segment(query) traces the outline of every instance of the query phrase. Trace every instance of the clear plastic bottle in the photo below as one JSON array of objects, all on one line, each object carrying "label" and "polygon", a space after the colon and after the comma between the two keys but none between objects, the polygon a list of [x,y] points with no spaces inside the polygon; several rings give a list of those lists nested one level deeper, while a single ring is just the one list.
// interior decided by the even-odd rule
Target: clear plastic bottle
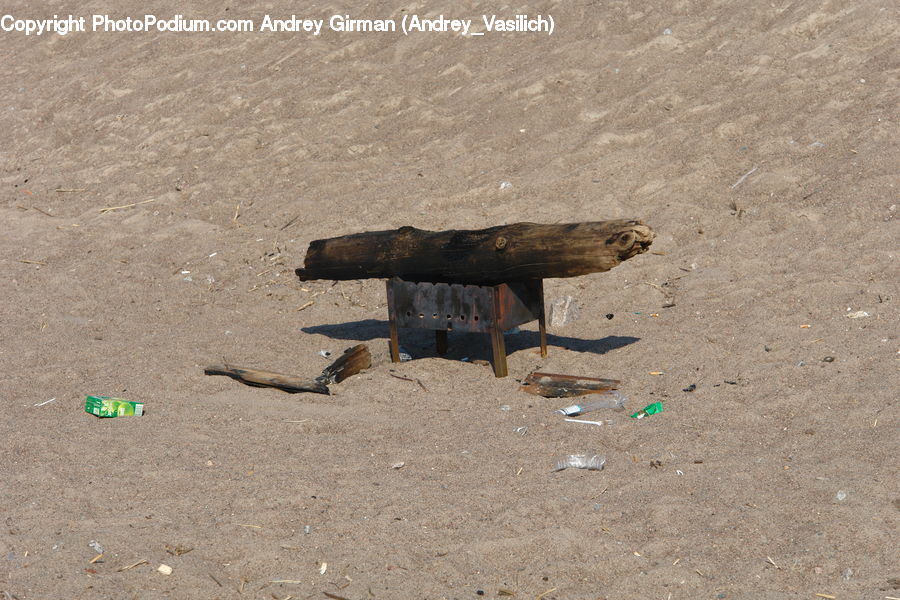
[{"label": "clear plastic bottle", "polygon": [[554,471],[560,471],[569,468],[574,468],[599,471],[604,468],[606,460],[604,456],[597,454],[574,454],[572,455],[567,455],[556,460],[554,467]]},{"label": "clear plastic bottle", "polygon": [[596,396],[592,399],[565,407],[555,411],[566,416],[578,416],[596,410],[603,408],[622,409],[627,398],[623,394],[616,390],[610,390]]}]

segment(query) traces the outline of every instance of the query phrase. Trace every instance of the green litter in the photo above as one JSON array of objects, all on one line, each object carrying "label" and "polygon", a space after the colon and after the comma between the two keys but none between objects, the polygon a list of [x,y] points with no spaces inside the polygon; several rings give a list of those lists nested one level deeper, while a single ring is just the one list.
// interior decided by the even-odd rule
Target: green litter
[{"label": "green litter", "polygon": [[90,395],[86,397],[85,412],[101,417],[136,416],[143,416],[144,403],[129,401],[124,399],[104,396],[92,396]]},{"label": "green litter", "polygon": [[640,419],[645,417],[651,415],[659,413],[663,411],[663,407],[661,402],[656,402],[648,405],[639,411],[631,415],[631,418]]}]

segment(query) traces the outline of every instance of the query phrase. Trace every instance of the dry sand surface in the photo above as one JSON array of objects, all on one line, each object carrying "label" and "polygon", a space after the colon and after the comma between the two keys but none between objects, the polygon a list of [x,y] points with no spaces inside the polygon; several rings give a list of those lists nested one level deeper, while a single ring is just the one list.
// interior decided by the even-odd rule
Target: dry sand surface
[{"label": "dry sand surface", "polygon": [[[520,2],[493,9],[486,3],[228,3],[52,2],[9,0],[0,12],[33,19],[59,14],[209,18],[315,17],[401,18],[409,14],[480,19],[483,13],[553,15],[554,34],[352,33],[75,33],[64,36],[0,32],[0,183],[2,190],[0,377],[0,596],[4,599],[306,598],[781,599],[881,599],[900,596],[900,490],[898,486],[898,239],[898,8],[889,1]],[[572,296],[582,317],[550,331],[550,356],[540,358],[534,322],[508,338],[510,377],[495,379],[489,367],[460,360],[490,358],[486,336],[451,334],[449,355],[438,358],[428,332],[405,331],[400,339],[416,360],[390,364],[383,280],[299,282],[294,273],[312,239],[411,225],[425,229],[473,229],[513,222],[561,223],[635,217],[658,232],[651,250],[604,274],[546,281],[547,302]],[[372,349],[373,368],[333,387],[334,395],[292,394],[202,375],[204,365],[224,362],[313,376],[332,360],[318,354],[362,343]],[[552,411],[567,403],[521,393],[518,381],[534,370],[622,379],[627,411],[591,413],[610,425],[569,424]],[[113,395],[147,403],[144,417],[99,419],[82,411],[86,394]],[[589,450],[607,456],[605,471],[551,470],[556,456]],[[664,412],[636,421],[627,415],[658,400]]]}]

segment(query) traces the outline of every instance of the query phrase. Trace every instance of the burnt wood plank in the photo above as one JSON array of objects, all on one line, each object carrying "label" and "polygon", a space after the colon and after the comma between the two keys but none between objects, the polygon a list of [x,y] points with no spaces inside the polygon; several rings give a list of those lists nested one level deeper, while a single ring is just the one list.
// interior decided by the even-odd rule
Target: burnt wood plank
[{"label": "burnt wood plank", "polygon": [[538,395],[549,398],[571,397],[589,394],[601,393],[618,388],[621,383],[620,380],[573,376],[569,375],[533,372],[524,380],[520,389],[534,395]]}]

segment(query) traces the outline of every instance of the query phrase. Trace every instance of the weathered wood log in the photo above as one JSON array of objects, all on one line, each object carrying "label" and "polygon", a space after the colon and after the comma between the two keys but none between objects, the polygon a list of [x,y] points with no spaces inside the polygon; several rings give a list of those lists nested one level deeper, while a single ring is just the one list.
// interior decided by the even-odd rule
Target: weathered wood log
[{"label": "weathered wood log", "polygon": [[617,388],[622,382],[618,380],[536,372],[532,372],[522,383],[520,390],[536,395],[552,398],[574,397],[589,394],[603,393]]},{"label": "weathered wood log", "polygon": [[544,224],[520,223],[477,230],[426,231],[406,226],[396,230],[363,233],[313,241],[309,246],[303,267],[295,270],[301,280],[324,279],[337,280],[398,277],[409,280],[454,283],[489,284],[534,279],[569,277],[610,270],[621,262],[647,250],[655,236],[651,228],[639,220],[612,220],[569,224]]},{"label": "weathered wood log", "polygon": [[228,365],[213,365],[205,368],[204,373],[208,375],[222,375],[231,377],[247,385],[258,387],[274,387],[290,393],[310,392],[325,394],[330,394],[327,384],[338,383],[355,374],[371,366],[371,354],[366,344],[360,344],[346,350],[343,355],[323,370],[322,374],[314,379],[309,379],[250,368],[239,367]]},{"label": "weathered wood log", "polygon": [[274,387],[290,393],[311,392],[329,395],[330,392],[326,384],[315,379],[305,379],[300,377],[271,372],[252,368],[238,367],[225,364],[226,365],[210,365],[203,370],[206,375],[222,375],[230,377],[250,386],[259,387]]}]

